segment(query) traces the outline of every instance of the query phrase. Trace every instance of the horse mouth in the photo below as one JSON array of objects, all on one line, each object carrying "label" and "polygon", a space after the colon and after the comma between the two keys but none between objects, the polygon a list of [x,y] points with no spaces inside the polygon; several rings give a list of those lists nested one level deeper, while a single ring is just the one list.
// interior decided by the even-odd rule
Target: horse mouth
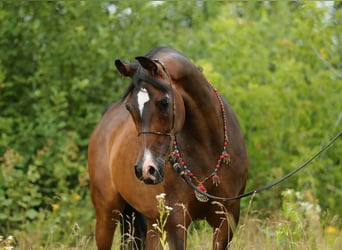
[{"label": "horse mouth", "polygon": [[151,185],[155,185],[160,183],[162,181],[157,181],[156,179],[152,180],[153,179],[145,179],[142,181],[146,184]]}]

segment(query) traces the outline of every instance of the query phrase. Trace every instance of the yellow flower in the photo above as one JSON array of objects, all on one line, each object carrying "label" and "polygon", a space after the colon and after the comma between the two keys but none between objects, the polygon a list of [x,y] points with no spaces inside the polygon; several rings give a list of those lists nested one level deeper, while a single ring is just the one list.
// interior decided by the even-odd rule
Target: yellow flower
[{"label": "yellow flower", "polygon": [[321,56],[325,59],[329,58],[328,57],[328,53],[326,49],[325,48],[321,48],[320,51]]},{"label": "yellow flower", "polygon": [[337,234],[338,233],[338,229],[336,227],[332,226],[328,226],[325,230],[326,233],[329,234]]},{"label": "yellow flower", "polygon": [[80,201],[81,197],[79,194],[75,193],[73,195],[74,200],[78,201],[79,199]]},{"label": "yellow flower", "polygon": [[51,205],[54,211],[58,210],[60,206],[58,205],[60,204],[53,204]]}]

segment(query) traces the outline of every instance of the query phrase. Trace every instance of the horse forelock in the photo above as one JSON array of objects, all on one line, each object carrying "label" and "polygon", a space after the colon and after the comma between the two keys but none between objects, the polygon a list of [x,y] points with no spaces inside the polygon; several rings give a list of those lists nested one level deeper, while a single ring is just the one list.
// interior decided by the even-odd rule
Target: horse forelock
[{"label": "horse forelock", "polygon": [[140,88],[141,82],[143,81],[152,85],[153,87],[165,92],[169,91],[169,85],[166,85],[157,80],[148,74],[146,72],[143,68],[143,67],[139,65],[134,75],[133,75],[131,84],[129,85],[124,94],[122,99],[125,99],[131,92],[135,88]]},{"label": "horse forelock", "polygon": [[[135,63],[136,69],[136,71],[132,78],[131,84],[128,87],[124,93],[122,97],[122,100],[126,99],[127,96],[132,92],[134,88],[140,88],[141,80],[150,84],[154,87],[166,93],[169,89],[169,85],[162,84],[162,83],[154,78],[148,74],[146,72],[142,66],[138,63],[136,65]],[[158,59],[169,56],[170,55],[178,55],[188,60],[183,54],[176,50],[168,47],[162,46],[153,49],[148,52],[145,56],[151,59]],[[189,64],[193,64],[189,61],[188,62]]]}]

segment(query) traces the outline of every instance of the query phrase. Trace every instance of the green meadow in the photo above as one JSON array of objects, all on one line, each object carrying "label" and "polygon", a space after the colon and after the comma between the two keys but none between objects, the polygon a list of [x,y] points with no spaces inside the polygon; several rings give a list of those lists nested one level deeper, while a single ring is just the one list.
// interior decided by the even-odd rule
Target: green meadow
[{"label": "green meadow", "polygon": [[[231,105],[238,117],[249,155],[250,167],[246,190],[253,190],[287,174],[307,160],[342,129],[342,1],[146,1],[130,0],[121,1],[0,1],[0,249],[94,249],[94,211],[90,200],[87,164],[87,147],[90,135],[106,106],[119,99],[129,84],[115,69],[114,60],[119,58],[132,61],[137,56],[143,55],[156,46],[168,46],[179,50],[201,68],[208,79]],[[340,138],[324,153],[304,169],[284,182],[251,198],[241,199],[241,216],[229,249],[341,249],[342,243],[341,197],[342,193],[342,141]],[[212,249],[212,230],[205,222],[195,222],[188,230],[188,249]],[[122,241],[118,229],[112,249],[118,249]]]}]

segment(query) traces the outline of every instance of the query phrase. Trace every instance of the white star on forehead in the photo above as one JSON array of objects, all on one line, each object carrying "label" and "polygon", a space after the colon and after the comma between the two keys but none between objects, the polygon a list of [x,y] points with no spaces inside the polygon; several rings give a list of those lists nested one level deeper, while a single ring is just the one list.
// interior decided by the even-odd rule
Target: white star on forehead
[{"label": "white star on forehead", "polygon": [[144,88],[141,88],[137,95],[137,100],[139,108],[140,114],[142,116],[144,106],[150,99],[148,91]]}]

